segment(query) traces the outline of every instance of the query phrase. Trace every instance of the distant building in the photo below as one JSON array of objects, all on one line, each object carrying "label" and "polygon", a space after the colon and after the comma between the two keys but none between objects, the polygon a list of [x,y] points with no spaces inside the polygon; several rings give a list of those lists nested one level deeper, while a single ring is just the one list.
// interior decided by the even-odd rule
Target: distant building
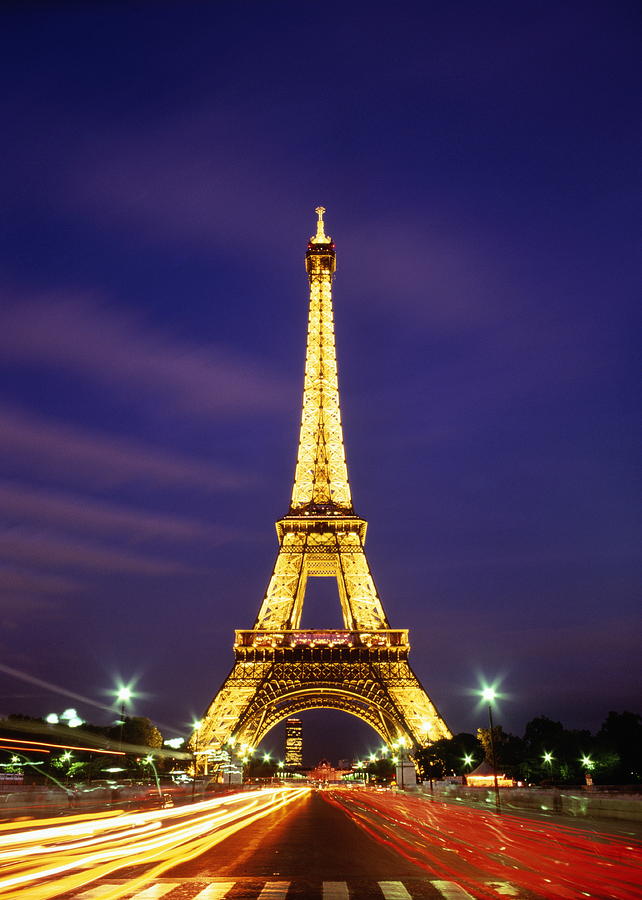
[{"label": "distant building", "polygon": [[341,782],[343,776],[349,773],[350,769],[344,770],[335,768],[325,759],[319,762],[317,766],[308,773],[309,779],[321,783],[334,783]]},{"label": "distant building", "polygon": [[323,782],[335,781],[335,770],[326,759],[320,761],[314,769],[310,770],[308,776],[311,780]]},{"label": "distant building", "polygon": [[[488,762],[484,761],[476,768],[465,776],[467,785],[477,787],[490,787],[494,786],[495,780],[495,770]],[[497,784],[501,787],[514,787],[516,783],[512,778],[506,776],[505,772],[497,771]]]},{"label": "distant building", "polygon": [[302,739],[302,724],[301,720],[295,718],[286,720],[285,739],[285,763],[286,767],[303,767]]}]

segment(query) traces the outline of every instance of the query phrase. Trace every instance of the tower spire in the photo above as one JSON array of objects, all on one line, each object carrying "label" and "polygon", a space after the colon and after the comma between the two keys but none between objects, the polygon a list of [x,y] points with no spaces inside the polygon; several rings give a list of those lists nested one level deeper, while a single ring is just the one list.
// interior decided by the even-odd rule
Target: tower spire
[{"label": "tower spire", "polygon": [[308,329],[302,415],[297,463],[289,513],[310,512],[353,512],[344,450],[340,408],[333,314],[332,284],[336,266],[335,246],[325,233],[323,217],[326,208],[320,206],[316,208],[318,218],[317,234],[310,239],[306,256],[306,266],[310,287]]},{"label": "tower spire", "polygon": [[327,210],[322,206],[318,206],[315,210],[318,216],[317,229],[316,235],[311,238],[310,242],[314,244],[326,244],[331,243],[331,238],[325,235],[323,215]]}]

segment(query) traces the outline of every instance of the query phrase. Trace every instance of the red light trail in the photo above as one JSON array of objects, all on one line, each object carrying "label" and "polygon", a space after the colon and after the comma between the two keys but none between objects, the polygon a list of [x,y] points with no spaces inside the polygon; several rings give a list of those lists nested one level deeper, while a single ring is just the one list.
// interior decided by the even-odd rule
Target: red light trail
[{"label": "red light trail", "polygon": [[447,803],[408,796],[399,797],[363,791],[337,791],[323,795],[328,802],[344,810],[353,821],[379,841],[430,873],[449,880],[455,880],[477,898],[498,897],[495,891],[480,884],[480,872],[486,877],[506,881],[547,898],[601,897],[610,900],[639,900],[642,895],[642,843],[614,836],[590,834],[580,828],[456,806]]}]

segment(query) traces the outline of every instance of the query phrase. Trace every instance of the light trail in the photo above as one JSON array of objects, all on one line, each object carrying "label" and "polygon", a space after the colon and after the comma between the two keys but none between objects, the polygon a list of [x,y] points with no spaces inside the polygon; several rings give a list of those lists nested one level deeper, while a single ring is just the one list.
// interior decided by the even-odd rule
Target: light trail
[{"label": "light trail", "polygon": [[115,900],[137,889],[173,866],[197,856],[246,826],[305,795],[309,787],[269,789],[223,796],[184,807],[126,813],[116,811],[40,822],[38,827],[25,827],[25,822],[0,826],[0,897],[10,900],[46,900],[62,893],[83,887],[124,867],[148,864],[153,867],[102,896],[102,900]]},{"label": "light trail", "polygon": [[475,897],[497,897],[496,893],[480,884],[480,875],[505,880],[545,898],[603,897],[612,900],[639,900],[642,896],[642,843],[606,834],[594,835],[577,828],[471,809],[413,796],[384,796],[365,791],[323,793],[324,799],[345,811],[353,821],[379,841],[425,870],[446,880],[458,882]]},{"label": "light trail", "polygon": [[[97,754],[123,756],[128,755],[123,751],[116,751],[104,749],[100,747],[88,747],[76,745],[62,744],[52,743],[48,741],[41,741],[25,740],[13,738],[0,738],[0,749],[10,749],[4,745],[7,741],[11,741],[16,744],[26,745],[34,752],[51,752],[47,749],[37,750],[34,748],[46,748],[50,747],[55,748],[82,751],[89,751]],[[14,749],[25,749],[24,745],[23,747]]]},{"label": "light trail", "polygon": [[[0,745],[0,750],[16,750],[24,752],[26,748],[23,746],[15,746],[12,744],[4,744],[4,743]],[[29,752],[36,753],[41,753],[50,754],[51,751],[40,747],[32,748],[29,748]],[[0,741],[6,740],[1,738],[0,738]]]}]

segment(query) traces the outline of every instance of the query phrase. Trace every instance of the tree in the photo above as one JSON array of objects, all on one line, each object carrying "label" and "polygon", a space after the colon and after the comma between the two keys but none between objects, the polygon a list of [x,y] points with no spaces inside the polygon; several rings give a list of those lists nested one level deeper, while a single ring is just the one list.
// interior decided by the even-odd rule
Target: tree
[{"label": "tree", "polygon": [[395,765],[389,757],[382,757],[368,763],[365,770],[368,774],[370,782],[375,782],[381,784],[388,784],[393,780],[395,773]]},{"label": "tree", "polygon": [[506,774],[513,774],[518,772],[524,757],[524,742],[518,737],[504,731],[501,725],[493,726],[493,741],[491,741],[490,729],[482,728],[478,729],[478,737],[483,747],[485,760],[493,766],[493,743],[494,741],[495,760],[496,766],[505,770]]},{"label": "tree", "polygon": [[591,774],[598,776],[603,765],[596,760],[594,752],[594,740],[587,730],[566,730],[560,722],[552,720],[545,716],[539,716],[530,721],[526,726],[524,736],[524,755],[519,771],[524,780],[540,783],[574,784],[583,783],[587,769],[582,759],[591,759]]},{"label": "tree", "polygon": [[560,773],[561,755],[568,743],[568,734],[561,723],[544,716],[538,716],[526,724],[524,735],[524,755],[518,772],[525,781],[542,783],[559,781],[561,777]]},{"label": "tree", "polygon": [[526,724],[523,741],[527,752],[541,755],[545,752],[550,752],[552,748],[561,744],[564,740],[565,730],[562,724],[545,716],[540,716],[533,719]]},{"label": "tree", "polygon": [[601,769],[600,780],[616,784],[632,784],[642,782],[642,719],[640,715],[625,711],[621,713],[610,711],[596,736],[595,743],[596,760]]},{"label": "tree", "polygon": [[[146,717],[125,717],[122,729],[122,743],[127,744],[158,749],[163,746],[163,738],[161,733],[155,725]],[[121,737],[121,725],[111,726],[108,733],[111,739],[120,743]]]},{"label": "tree", "polygon": [[481,744],[475,736],[466,732],[460,733],[449,739],[441,739],[418,751],[416,758],[419,765],[420,774],[423,780],[438,780],[447,775],[458,775],[471,767],[465,761],[467,757],[472,757],[472,767],[476,766],[482,759],[483,751]]},{"label": "tree", "polygon": [[246,766],[245,773],[247,778],[252,778],[269,779],[274,778],[277,770],[277,761],[263,757],[251,757]]}]

